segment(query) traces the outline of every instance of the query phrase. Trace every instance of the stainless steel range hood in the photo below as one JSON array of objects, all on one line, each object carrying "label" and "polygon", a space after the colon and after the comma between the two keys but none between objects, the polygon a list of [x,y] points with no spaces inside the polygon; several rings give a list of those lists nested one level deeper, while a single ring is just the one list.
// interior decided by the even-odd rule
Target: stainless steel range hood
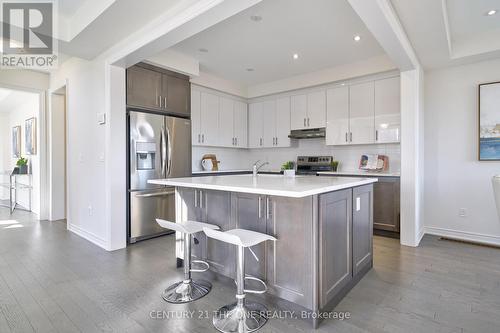
[{"label": "stainless steel range hood", "polygon": [[292,130],[289,136],[289,138],[298,139],[305,139],[320,138],[325,137],[325,132],[326,132],[325,128],[313,128],[315,129],[294,130]]}]

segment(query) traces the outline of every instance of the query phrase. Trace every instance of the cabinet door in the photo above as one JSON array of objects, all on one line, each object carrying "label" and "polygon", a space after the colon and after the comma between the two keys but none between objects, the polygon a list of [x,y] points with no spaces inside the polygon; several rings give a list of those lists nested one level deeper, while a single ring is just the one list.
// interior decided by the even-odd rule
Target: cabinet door
[{"label": "cabinet door", "polygon": [[[245,229],[263,233],[267,231],[266,225],[265,206],[265,196],[243,193],[239,193],[231,192],[232,208],[232,214],[236,228]],[[245,274],[265,280],[266,278],[266,250],[267,244],[264,242],[251,248],[259,259],[258,262],[248,249],[245,249]]]},{"label": "cabinet door", "polygon": [[181,114],[189,115],[190,111],[189,105],[190,99],[190,84],[188,80],[179,78],[174,76],[163,74],[163,78],[162,91],[163,89],[162,97],[164,97],[164,103],[166,97],[166,103],[162,106],[167,110]]},{"label": "cabinet door", "polygon": [[249,148],[261,148],[263,145],[263,104],[260,102],[254,103],[249,104],[249,113],[248,117],[249,121],[248,144]]},{"label": "cabinet door", "polygon": [[388,178],[380,179],[380,177],[378,182],[374,184],[374,218],[373,216],[374,229],[396,232],[400,232],[400,181],[396,178]]},{"label": "cabinet door", "polygon": [[263,102],[263,147],[271,147],[275,146],[276,130],[276,100],[267,101]]},{"label": "cabinet door", "polygon": [[349,88],[346,86],[336,88],[327,90],[327,113],[326,136],[326,145],[344,145],[349,143]]},{"label": "cabinet door", "polygon": [[231,99],[224,97],[220,97],[219,123],[218,146],[227,147],[235,147],[234,132],[234,103]]},{"label": "cabinet door", "polygon": [[134,66],[127,69],[127,105],[155,109],[160,109],[160,101],[162,78],[162,74],[151,70],[136,66]]},{"label": "cabinet door", "polygon": [[288,136],[290,133],[290,97],[281,98],[277,99],[276,104],[276,141],[275,146],[280,147],[289,147],[291,143],[290,139]]},{"label": "cabinet door", "polygon": [[247,104],[239,101],[234,101],[234,134],[236,141],[236,146],[242,148],[246,148],[248,145],[248,119]]},{"label": "cabinet door", "polygon": [[307,99],[307,128],[321,128],[326,126],[326,95],[325,91],[319,91],[313,92],[308,94]]},{"label": "cabinet door", "polygon": [[352,138],[351,144],[369,144],[374,143],[375,136],[374,125],[374,82],[369,82],[353,85],[350,88],[350,130]]},{"label": "cabinet door", "polygon": [[299,198],[292,198],[271,196],[269,200],[269,205],[267,214],[267,233],[277,237],[277,242],[267,241],[268,255],[268,273],[267,280],[270,293],[310,309],[313,307],[313,249],[313,197]]},{"label": "cabinet door", "polygon": [[[195,221],[204,222],[204,213],[200,206],[200,199],[199,190],[192,189],[188,188],[179,189],[181,197],[183,201],[183,208],[181,212],[181,220],[184,221],[188,220]],[[199,232],[192,235],[191,240],[191,250],[192,258],[201,260],[205,258],[206,254],[206,237],[203,232]]]},{"label": "cabinet door", "polygon": [[[220,227],[221,231],[226,231],[235,228],[231,219],[231,196],[230,192],[222,191],[210,191],[202,190],[202,205],[205,216],[203,220],[207,223],[214,224]],[[206,259],[212,270],[227,276],[233,276],[235,261],[234,254],[235,250],[233,245],[210,238],[206,238]]]},{"label": "cabinet door", "polygon": [[216,146],[218,142],[218,124],[219,102],[219,97],[215,95],[205,92],[201,92],[201,145],[210,146]]},{"label": "cabinet door", "polygon": [[389,142],[399,142],[401,125],[400,114],[400,81],[399,77],[395,77],[382,80],[375,81],[375,136],[376,142],[384,143]]},{"label": "cabinet door", "polygon": [[364,269],[372,266],[372,246],[373,224],[373,218],[372,214],[373,210],[373,185],[366,185],[353,189],[353,220],[352,225],[353,231],[352,235],[353,243],[353,276],[355,276]]},{"label": "cabinet door", "polygon": [[352,189],[338,191],[320,195],[319,202],[320,211],[319,216],[320,261],[319,265],[322,269],[322,276],[320,280],[320,307],[324,306],[336,296],[347,283],[352,280],[352,254],[351,231],[352,199]]},{"label": "cabinet door", "polygon": [[303,129],[307,128],[307,95],[296,95],[291,97],[291,130]]},{"label": "cabinet door", "polygon": [[191,121],[192,129],[191,127],[192,135],[192,145],[201,145],[201,106],[200,102],[201,95],[200,91],[192,90],[191,93]]}]

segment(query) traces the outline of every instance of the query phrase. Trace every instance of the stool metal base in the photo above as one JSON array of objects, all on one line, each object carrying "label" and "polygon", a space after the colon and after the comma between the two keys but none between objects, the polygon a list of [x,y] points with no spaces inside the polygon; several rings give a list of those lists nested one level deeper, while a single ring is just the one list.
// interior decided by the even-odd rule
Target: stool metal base
[{"label": "stool metal base", "polygon": [[174,284],[170,286],[163,292],[162,297],[167,302],[176,304],[192,302],[203,297],[209,293],[212,287],[210,283],[204,280],[189,280],[189,282],[182,281]]},{"label": "stool metal base", "polygon": [[267,308],[263,305],[259,303],[245,301],[244,304],[233,303],[222,307],[214,314],[213,321],[214,327],[219,331],[225,333],[231,333],[236,332],[238,333],[253,332],[261,328],[267,321]]}]

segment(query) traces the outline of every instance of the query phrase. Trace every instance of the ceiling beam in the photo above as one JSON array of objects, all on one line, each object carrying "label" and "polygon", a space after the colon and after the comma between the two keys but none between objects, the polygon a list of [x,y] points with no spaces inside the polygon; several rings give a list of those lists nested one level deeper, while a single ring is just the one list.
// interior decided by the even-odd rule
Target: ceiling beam
[{"label": "ceiling beam", "polygon": [[392,5],[390,0],[348,0],[349,3],[391,59],[398,67],[402,71],[416,69],[420,68],[420,63]]}]

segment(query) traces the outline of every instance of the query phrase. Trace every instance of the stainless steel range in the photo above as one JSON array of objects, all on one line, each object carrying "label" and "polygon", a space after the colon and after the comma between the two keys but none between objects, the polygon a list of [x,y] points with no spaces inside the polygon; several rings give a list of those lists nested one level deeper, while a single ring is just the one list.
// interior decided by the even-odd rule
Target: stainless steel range
[{"label": "stainless steel range", "polygon": [[314,175],[318,172],[323,171],[333,171],[332,160],[333,162],[333,156],[297,156],[297,166],[296,173],[300,175]]}]

